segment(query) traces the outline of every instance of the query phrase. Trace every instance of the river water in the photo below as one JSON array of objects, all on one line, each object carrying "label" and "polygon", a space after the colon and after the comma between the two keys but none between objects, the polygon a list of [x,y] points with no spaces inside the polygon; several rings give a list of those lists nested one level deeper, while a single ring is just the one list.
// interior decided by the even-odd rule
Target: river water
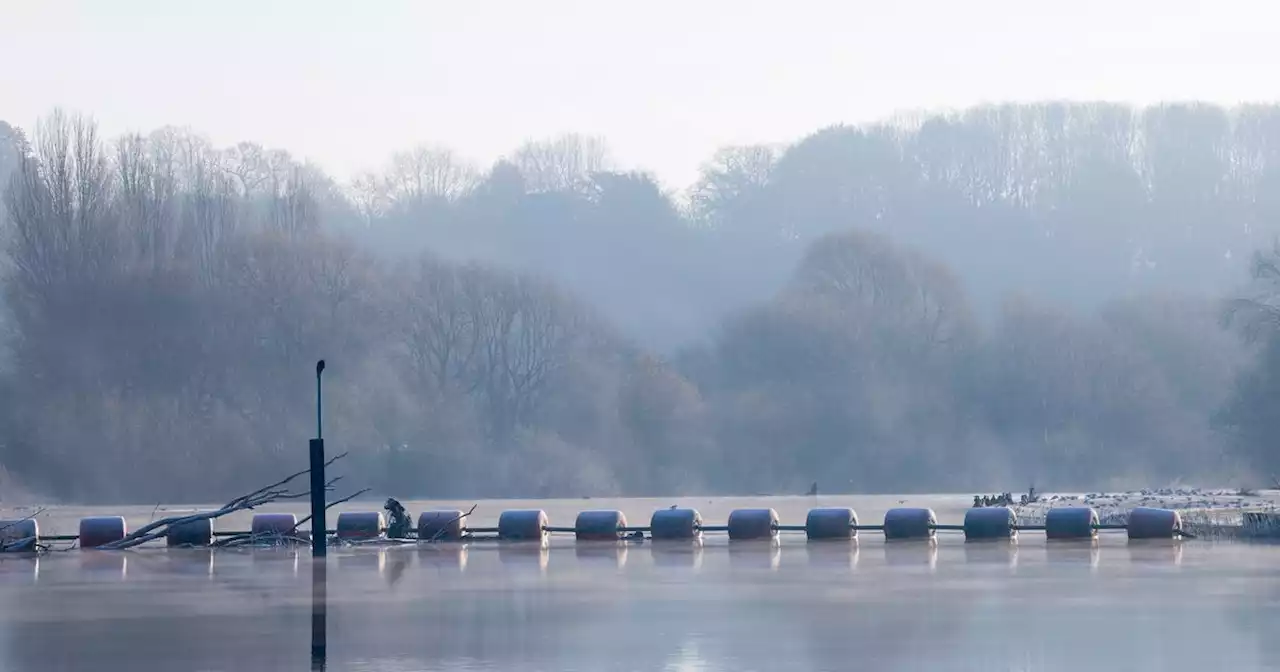
[{"label": "river water", "polygon": [[[863,532],[857,542],[806,542],[801,534],[783,534],[778,543],[730,542],[712,533],[703,544],[581,544],[557,535],[547,547],[476,542],[464,545],[334,549],[325,563],[326,669],[389,672],[417,670],[714,671],[866,670],[1280,670],[1280,546],[1195,541],[1136,543],[1106,532],[1097,544],[1049,542],[1029,531],[1016,544],[964,543],[959,533],[940,533],[937,543],[885,543],[878,534]],[[155,548],[116,553],[79,550],[0,559],[0,670],[312,670],[313,562],[304,550],[208,551]],[[492,525],[501,509],[535,505],[548,510],[553,525],[571,525],[577,510],[621,507],[633,524],[646,524],[650,511],[675,503],[698,506],[709,524],[720,524],[738,506],[775,506],[787,524],[800,524],[808,506],[854,505],[865,523],[876,523],[890,505],[932,505],[943,523],[960,522],[966,498],[827,497],[702,500],[562,500],[479,503],[472,526]],[[74,520],[86,513],[121,513],[135,526],[147,521],[153,506],[121,511],[58,509],[41,514],[45,533],[74,532]],[[413,511],[448,503],[412,503]]]}]

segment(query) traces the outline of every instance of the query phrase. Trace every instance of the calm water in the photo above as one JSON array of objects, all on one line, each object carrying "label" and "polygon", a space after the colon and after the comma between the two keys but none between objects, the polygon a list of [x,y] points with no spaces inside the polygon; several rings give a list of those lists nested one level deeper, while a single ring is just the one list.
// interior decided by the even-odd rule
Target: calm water
[{"label": "calm water", "polygon": [[[1280,547],[1199,542],[1130,544],[1121,536],[1107,536],[1098,544],[1047,544],[1042,535],[1027,532],[1017,545],[966,544],[944,533],[937,544],[883,543],[879,535],[864,533],[859,543],[806,543],[801,535],[784,535],[779,544],[731,544],[714,534],[703,544],[580,545],[557,536],[548,548],[475,542],[468,546],[338,550],[327,560],[328,670],[872,670],[1280,670]],[[310,670],[313,561],[292,551],[173,551],[149,549],[123,553],[73,551],[36,558],[0,557],[0,670]],[[541,502],[556,524],[570,525],[575,510],[623,505],[633,523],[647,522],[647,512],[678,500],[615,502]],[[709,524],[721,522],[720,508],[773,504],[787,523],[799,523],[812,498],[701,502]],[[854,504],[869,523],[880,505],[897,505],[893,498],[823,498],[822,505]],[[942,522],[960,522],[949,498],[910,503],[936,506]],[[482,504],[473,525],[491,524],[508,502]],[[47,529],[82,512],[52,512]]]}]

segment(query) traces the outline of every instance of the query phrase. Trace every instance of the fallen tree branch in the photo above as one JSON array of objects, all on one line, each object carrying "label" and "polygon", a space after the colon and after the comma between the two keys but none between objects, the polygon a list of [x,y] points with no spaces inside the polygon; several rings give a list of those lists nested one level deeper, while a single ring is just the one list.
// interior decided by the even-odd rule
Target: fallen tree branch
[{"label": "fallen tree branch", "polygon": [[32,536],[3,542],[0,548],[0,552],[6,553],[11,552],[25,552],[38,550],[37,537]]},{"label": "fallen tree branch", "polygon": [[23,518],[12,521],[0,527],[0,533],[7,529],[18,525],[34,518],[45,511],[46,507],[40,507],[34,512]]},{"label": "fallen tree branch", "polygon": [[[282,495],[277,499],[297,499],[311,496],[310,490],[299,493],[290,493]],[[328,492],[332,491],[334,485],[344,477],[338,476],[327,482],[324,486],[323,491]]]},{"label": "fallen tree branch", "polygon": [[[312,520],[312,516],[308,515],[297,522],[294,527],[293,534],[282,534],[277,532],[249,533],[227,537],[216,541],[210,546],[217,548],[259,545],[269,542],[273,544],[284,542],[303,544],[309,543],[307,539],[297,536],[297,527]],[[365,488],[333,502],[326,504],[325,511],[337,505],[348,501],[368,492],[370,488]],[[327,535],[327,530],[322,533]]]},{"label": "fallen tree branch", "polygon": [[266,545],[282,545],[286,543],[303,545],[307,544],[308,540],[300,537],[274,532],[266,532],[257,534],[249,533],[221,539],[211,545],[211,547],[219,548]]},{"label": "fallen tree branch", "polygon": [[[326,511],[334,506],[347,502],[365,493],[369,492],[370,488],[365,488],[327,504],[323,509]],[[309,514],[297,522],[294,529],[296,531],[298,526],[308,522],[312,519],[312,515]],[[323,532],[327,535],[327,530]]]},{"label": "fallen tree branch", "polygon": [[[272,491],[286,484],[299,477],[311,473],[309,468],[288,476],[275,483],[264,487],[247,495],[244,495],[231,501],[228,506],[234,505],[243,501],[248,501],[268,494]],[[324,462],[323,466],[328,467],[340,459],[344,458],[348,453],[345,451]]]},{"label": "fallen tree branch", "polygon": [[[218,518],[238,511],[250,509],[283,499],[293,499],[310,493],[295,494],[281,488],[297,478],[311,472],[309,468],[290,475],[276,482],[247,494],[234,498],[217,510],[186,515],[167,517],[147,524],[120,540],[99,546],[103,550],[123,550],[153,541],[166,536],[169,527]],[[324,463],[326,467],[345,457],[347,451],[335,456]],[[339,477],[329,482],[326,487],[337,481]]]}]

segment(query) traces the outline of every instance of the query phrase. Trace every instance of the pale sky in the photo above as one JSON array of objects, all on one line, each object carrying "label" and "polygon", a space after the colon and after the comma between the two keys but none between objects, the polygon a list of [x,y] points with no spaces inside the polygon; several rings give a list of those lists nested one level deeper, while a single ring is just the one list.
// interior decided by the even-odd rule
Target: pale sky
[{"label": "pale sky", "polygon": [[478,162],[489,163],[528,139],[572,131],[604,136],[623,167],[651,170],[672,186],[685,186],[717,147],[732,144],[791,141],[832,123],[873,121],[903,111],[963,107],[984,102],[1048,99],[1101,99],[1142,103],[1193,98],[1225,103],[1280,100],[1280,5],[1270,2],[1159,0],[901,0],[828,2],[729,0],[567,1],[249,0],[0,0],[0,118],[25,128],[56,106],[93,115],[108,135],[178,124],[202,132],[218,146],[249,139],[317,162],[340,179],[381,164],[392,152],[423,142],[448,145]]}]

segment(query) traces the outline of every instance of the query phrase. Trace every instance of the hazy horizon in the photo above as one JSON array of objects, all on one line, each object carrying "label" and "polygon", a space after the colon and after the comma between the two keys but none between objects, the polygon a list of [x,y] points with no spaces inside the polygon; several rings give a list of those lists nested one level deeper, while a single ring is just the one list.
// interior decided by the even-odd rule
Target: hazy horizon
[{"label": "hazy horizon", "polygon": [[979,2],[815,3],[794,11],[766,2],[649,3],[639,10],[582,2],[436,4],[392,1],[360,6],[329,2],[222,3],[195,6],[142,0],[115,3],[11,2],[0,30],[0,61],[10,63],[0,104],[0,118],[26,129],[55,106],[93,115],[107,137],[173,125],[205,133],[216,146],[249,141],[289,151],[343,181],[382,166],[393,153],[421,143],[445,145],[478,164],[490,164],[525,142],[572,132],[603,137],[621,168],[651,171],[667,186],[684,189],[696,180],[701,164],[723,146],[793,142],[829,124],[874,122],[905,114],[961,109],[985,103],[1102,100],[1136,105],[1191,100],[1227,105],[1280,99],[1280,84],[1268,71],[1280,57],[1280,41],[1270,38],[1265,3],[1219,4],[1212,13],[1196,2],[1077,3],[1053,7],[989,0]]},{"label": "hazy horizon", "polygon": [[804,491],[814,480],[857,491],[1063,489],[1205,481],[1267,486],[1279,468],[1280,327],[1280,85],[1269,70],[1280,54],[1262,5],[1147,2],[1053,6],[1013,2],[780,5],[718,2],[626,8],[595,4],[298,3],[190,5],[149,1],[14,4],[0,32],[7,79],[0,100],[0,234],[0,483],[97,501],[232,494],[251,476],[288,471],[312,428],[308,389],[315,359],[331,362],[330,432],[360,485],[406,497]]}]

